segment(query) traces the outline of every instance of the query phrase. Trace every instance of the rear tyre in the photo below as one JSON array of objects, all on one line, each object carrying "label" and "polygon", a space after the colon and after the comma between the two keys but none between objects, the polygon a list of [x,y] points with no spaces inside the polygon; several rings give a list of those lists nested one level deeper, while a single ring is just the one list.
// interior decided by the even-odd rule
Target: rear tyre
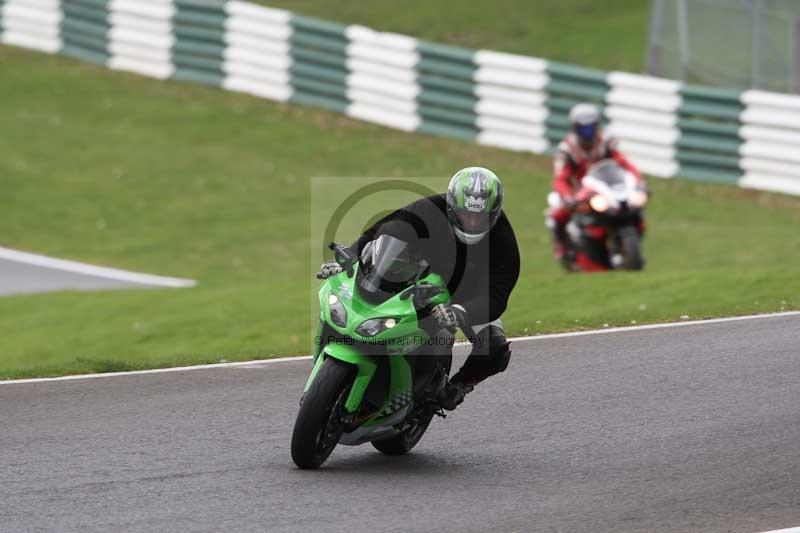
[{"label": "rear tyre", "polygon": [[637,229],[632,227],[628,227],[620,231],[620,235],[621,249],[623,257],[623,269],[638,271],[643,269],[644,265],[644,260],[642,256],[641,245],[641,237]]},{"label": "rear tyre", "polygon": [[[434,416],[434,412],[428,412],[420,417],[417,422],[392,437],[371,441],[374,448],[386,455],[403,455],[412,450],[425,434]],[[424,398],[436,398],[446,383],[452,366],[452,342],[445,342],[440,344],[443,348],[435,354],[437,367],[432,376],[427,377],[423,390],[419,397],[419,401],[424,402]],[[451,341],[455,339],[452,332],[445,330],[439,330],[434,337]],[[422,356],[427,362],[432,354],[428,353]],[[423,378],[423,376],[415,376],[415,381]]]},{"label": "rear tyre", "polygon": [[292,436],[291,451],[293,461],[300,469],[314,469],[320,467],[331,454],[344,430],[345,403],[353,382],[354,367],[329,356],[323,363],[310,387],[306,393],[296,420]]},{"label": "rear tyre", "polygon": [[574,245],[570,244],[565,251],[560,261],[562,267],[565,271],[569,273],[578,272],[579,268],[576,262],[577,257],[577,253]]},{"label": "rear tyre", "polygon": [[433,418],[433,413],[421,420],[416,424],[408,428],[396,435],[388,438],[372,441],[371,444],[380,452],[387,455],[402,455],[407,453],[421,440]]}]

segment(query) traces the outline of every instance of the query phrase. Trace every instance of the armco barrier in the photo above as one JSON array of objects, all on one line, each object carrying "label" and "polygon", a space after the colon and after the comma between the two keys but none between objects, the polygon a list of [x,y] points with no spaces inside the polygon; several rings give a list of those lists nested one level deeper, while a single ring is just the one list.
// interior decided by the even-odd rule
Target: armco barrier
[{"label": "armco barrier", "polygon": [[345,114],[348,105],[347,92],[347,82],[348,70],[346,64],[348,39],[345,32],[346,27],[342,25],[294,15],[291,20],[292,28],[290,39],[290,52],[292,60],[290,70],[294,92],[290,101],[321,106]]},{"label": "armco barrier", "polygon": [[62,48],[61,31],[61,24],[63,17],[59,0],[6,0],[0,8],[2,12],[0,19],[2,26],[2,43],[24,47],[51,53],[59,52]]},{"label": "armco barrier", "polygon": [[679,173],[687,177],[707,181],[728,182],[735,183],[742,173],[739,164],[738,152],[742,141],[738,135],[739,119],[742,109],[739,92],[684,85],[681,89],[682,104],[679,110],[680,115],[679,126],[681,134],[677,144],[677,159],[680,166]]},{"label": "armco barrier", "polygon": [[142,2],[135,0],[110,0],[108,4],[110,11],[110,26],[108,39],[109,57],[108,66],[114,69],[129,71],[162,79],[172,77],[175,73],[175,67],[172,60],[172,48],[176,41],[173,25],[173,19],[176,12],[176,4],[161,2]]},{"label": "armco barrier", "polygon": [[62,11],[63,15],[61,31],[62,43],[61,53],[80,59],[104,65],[109,59],[108,48],[108,36],[110,28],[109,13],[106,8],[107,0],[84,0],[62,5]]},{"label": "armco barrier", "polygon": [[223,64],[225,47],[225,22],[227,15],[223,6],[209,4],[200,0],[176,0],[173,21],[174,40],[171,51],[175,70],[173,76],[178,79],[193,81],[220,87],[224,79]]},{"label": "armco barrier", "polygon": [[696,180],[735,183],[745,187],[800,194],[800,97],[755,91],[742,92],[686,85],[679,82],[620,72],[606,72],[517,55],[428,43],[406,36],[320,20],[237,0],[0,0],[0,39],[2,43],[56,53],[147,76],[203,83],[274,100],[314,105],[396,129],[442,135],[513,150],[540,153],[551,152],[569,128],[568,111],[576,102],[591,101],[602,107],[607,132],[618,138],[622,149],[647,173],[662,177],[682,176]]},{"label": "armco barrier", "polygon": [[478,132],[476,124],[477,116],[474,109],[476,102],[473,77],[476,70],[472,51],[456,47],[418,42],[419,60],[416,66],[420,91],[417,97],[418,112],[421,118],[421,123],[418,130],[426,133],[449,136],[471,141],[476,140]]},{"label": "armco barrier", "polygon": [[610,122],[607,130],[620,140],[620,147],[645,171],[653,175],[664,177],[674,176],[678,171],[676,144],[681,135],[678,125],[678,110],[681,104],[678,82],[619,72],[612,72],[606,76],[610,89],[606,96],[607,105],[605,113]]},{"label": "armco barrier", "polygon": [[223,87],[229,90],[247,93],[259,97],[286,102],[292,95],[291,73],[292,59],[290,38],[292,34],[291,17],[288,12],[269,9],[243,2],[233,1],[224,5],[227,16],[224,22],[225,31],[224,38],[226,47],[223,53]]},{"label": "armco barrier", "polygon": [[346,51],[346,98],[348,105],[345,112],[352,117],[406,131],[414,131],[419,129],[422,120],[417,107],[417,101],[421,88],[415,68],[419,61],[420,57],[415,40],[408,37],[377,32],[367,28],[358,26],[352,26],[346,29],[346,34],[349,41]]},{"label": "armco barrier", "polygon": [[738,134],[744,139],[744,143],[740,148],[740,164],[745,173],[740,182],[741,186],[791,193],[800,195],[800,114],[800,99],[796,96],[783,95],[758,91],[747,91],[741,96],[745,107],[741,117],[742,125]]},{"label": "armco barrier", "polygon": [[474,92],[477,99],[475,103],[476,125],[479,131],[477,141],[481,144],[537,153],[546,152],[549,146],[546,121],[549,115],[546,90],[550,77],[547,72],[547,62],[538,59],[482,50],[474,54],[474,61],[477,66],[474,76],[475,84]]}]

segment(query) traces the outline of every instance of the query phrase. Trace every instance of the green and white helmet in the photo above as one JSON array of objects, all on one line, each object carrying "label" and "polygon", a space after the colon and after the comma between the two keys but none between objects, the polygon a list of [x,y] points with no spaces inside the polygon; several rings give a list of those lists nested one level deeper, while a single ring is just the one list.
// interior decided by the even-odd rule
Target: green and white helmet
[{"label": "green and white helmet", "polygon": [[457,172],[452,178],[448,187],[446,198],[448,218],[457,237],[466,244],[474,244],[480,241],[492,228],[500,216],[503,204],[503,189],[499,178],[490,170],[480,167],[468,167]]}]

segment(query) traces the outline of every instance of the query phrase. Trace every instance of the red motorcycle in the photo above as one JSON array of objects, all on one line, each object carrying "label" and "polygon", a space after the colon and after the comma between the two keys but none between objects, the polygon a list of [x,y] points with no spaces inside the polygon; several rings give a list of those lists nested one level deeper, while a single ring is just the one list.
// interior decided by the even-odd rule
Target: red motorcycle
[{"label": "red motorcycle", "polygon": [[[649,199],[649,194],[644,184],[610,158],[596,163],[589,168],[576,197],[577,202],[574,206],[574,213],[567,227],[570,248],[564,266],[568,271],[593,272],[612,270],[642,270],[645,262],[642,253],[642,240],[644,233],[644,209]],[[557,194],[552,193],[548,200],[551,206],[561,201]]]}]

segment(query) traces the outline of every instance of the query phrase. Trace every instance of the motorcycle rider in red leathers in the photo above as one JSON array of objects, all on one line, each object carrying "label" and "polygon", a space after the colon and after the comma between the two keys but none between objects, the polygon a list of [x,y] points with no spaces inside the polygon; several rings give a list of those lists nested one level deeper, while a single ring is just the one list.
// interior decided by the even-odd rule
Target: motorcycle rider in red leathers
[{"label": "motorcycle rider in red leathers", "polygon": [[547,214],[547,226],[553,231],[554,243],[554,253],[557,260],[565,264],[571,262],[573,252],[570,248],[566,229],[575,207],[579,200],[576,196],[580,189],[582,180],[591,165],[601,160],[611,158],[641,181],[641,172],[618,150],[616,140],[602,135],[600,122],[601,116],[599,109],[594,104],[582,103],[572,107],[569,114],[571,130],[559,144],[554,156],[554,171],[553,192],[549,198],[550,208]]}]

